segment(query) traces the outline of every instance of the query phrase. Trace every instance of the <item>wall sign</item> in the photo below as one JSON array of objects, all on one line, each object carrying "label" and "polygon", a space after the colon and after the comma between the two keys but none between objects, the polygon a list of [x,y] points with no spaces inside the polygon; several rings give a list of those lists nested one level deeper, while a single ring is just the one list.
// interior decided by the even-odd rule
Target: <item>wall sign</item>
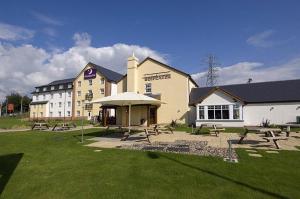
[{"label": "wall sign", "polygon": [[91,69],[87,69],[85,72],[84,70],[84,79],[92,79],[96,77],[96,69],[92,68],[90,68]]},{"label": "wall sign", "polygon": [[145,77],[142,78],[146,81],[160,80],[165,79],[169,79],[171,78],[171,74],[167,74],[170,72],[161,72],[161,73],[145,74]]}]

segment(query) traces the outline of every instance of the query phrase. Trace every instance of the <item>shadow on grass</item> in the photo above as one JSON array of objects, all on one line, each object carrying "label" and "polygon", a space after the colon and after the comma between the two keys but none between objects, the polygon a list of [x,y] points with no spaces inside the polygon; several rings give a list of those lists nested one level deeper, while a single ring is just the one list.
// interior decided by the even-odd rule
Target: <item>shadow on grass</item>
[{"label": "shadow on grass", "polygon": [[238,181],[234,179],[230,178],[226,176],[221,175],[212,171],[211,171],[197,167],[198,166],[191,165],[173,158],[172,158],[160,153],[160,154],[153,152],[147,152],[147,156],[152,159],[157,159],[161,157],[182,165],[195,170],[208,174],[221,179],[226,180],[237,185],[239,185],[245,187],[254,191],[257,191],[263,194],[277,198],[283,199],[287,199],[288,197],[275,193],[265,190],[261,188],[250,185],[243,182]]},{"label": "shadow on grass", "polygon": [[4,155],[0,156],[0,196],[3,191],[5,187],[12,175],[18,164],[22,158],[23,157],[23,153],[18,153],[20,154],[14,154]]}]

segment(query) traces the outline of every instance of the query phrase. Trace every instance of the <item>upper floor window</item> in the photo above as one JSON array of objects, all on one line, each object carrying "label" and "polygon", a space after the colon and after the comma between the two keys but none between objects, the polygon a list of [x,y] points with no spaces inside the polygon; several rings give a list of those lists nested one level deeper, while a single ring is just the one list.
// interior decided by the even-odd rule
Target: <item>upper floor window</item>
[{"label": "upper floor window", "polygon": [[59,98],[62,98],[62,93],[59,93]]},{"label": "upper floor window", "polygon": [[46,95],[44,93],[43,95],[43,100],[45,100],[46,99]]},{"label": "upper floor window", "polygon": [[39,96],[36,96],[36,100],[39,100]]},{"label": "upper floor window", "polygon": [[62,107],[62,102],[59,102],[59,107]]},{"label": "upper floor window", "polygon": [[80,106],[81,104],[81,102],[79,101],[77,101],[77,106]]},{"label": "upper floor window", "polygon": [[39,92],[40,89],[38,88],[36,88],[36,92]]},{"label": "upper floor window", "polygon": [[145,86],[145,93],[151,93],[152,91],[152,87],[151,83],[146,83]]},{"label": "upper floor window", "polygon": [[102,87],[100,90],[100,94],[104,94],[104,89]]},{"label": "upper floor window", "polygon": [[59,85],[59,89],[63,89],[63,85]]},{"label": "upper floor window", "polygon": [[78,81],[77,83],[78,87],[81,87],[81,81]]},{"label": "upper floor window", "polygon": [[72,84],[68,84],[68,88],[72,88]]},{"label": "upper floor window", "polygon": [[92,79],[89,80],[89,84],[91,87],[92,83]]},{"label": "upper floor window", "polygon": [[78,97],[81,96],[81,91],[77,91],[77,95]]},{"label": "upper floor window", "polygon": [[68,107],[71,107],[71,101],[66,102],[68,103]]},{"label": "upper floor window", "polygon": [[103,78],[101,78],[101,82],[100,80],[101,84],[103,84],[105,83],[105,79]]},{"label": "upper floor window", "polygon": [[68,97],[71,97],[71,92],[69,91],[68,93]]},{"label": "upper floor window", "polygon": [[56,88],[53,86],[51,86],[51,90],[54,90]]},{"label": "upper floor window", "polygon": [[47,87],[45,87],[44,86],[43,91],[46,91],[47,89]]},{"label": "upper floor window", "polygon": [[52,100],[53,98],[53,93],[50,94],[51,98]]},{"label": "upper floor window", "polygon": [[53,108],[53,103],[50,103],[50,108]]}]

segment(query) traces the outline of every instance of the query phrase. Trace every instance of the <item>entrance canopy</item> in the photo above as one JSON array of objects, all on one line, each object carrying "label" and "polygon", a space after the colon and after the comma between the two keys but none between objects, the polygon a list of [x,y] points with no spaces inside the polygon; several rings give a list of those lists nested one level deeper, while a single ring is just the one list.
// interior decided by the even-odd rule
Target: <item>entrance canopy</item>
[{"label": "entrance canopy", "polygon": [[134,92],[125,92],[119,94],[105,97],[91,101],[91,103],[100,103],[103,105],[113,105],[120,106],[139,105],[147,104],[154,105],[159,105],[164,103],[161,101],[148,96],[142,94],[138,94]]}]

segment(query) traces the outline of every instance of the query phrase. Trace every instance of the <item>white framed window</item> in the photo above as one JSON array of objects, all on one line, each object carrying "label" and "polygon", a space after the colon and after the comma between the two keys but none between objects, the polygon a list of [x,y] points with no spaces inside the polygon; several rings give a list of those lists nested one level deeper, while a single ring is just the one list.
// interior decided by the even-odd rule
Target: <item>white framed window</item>
[{"label": "white framed window", "polygon": [[234,104],[233,107],[233,119],[240,119],[240,105],[236,104]]},{"label": "white framed window", "polygon": [[100,90],[100,94],[104,94],[104,88],[101,88]]},{"label": "white framed window", "polygon": [[50,108],[53,108],[53,103],[50,103]]},{"label": "white framed window", "polygon": [[38,101],[39,100],[39,96],[36,96],[36,100]]},{"label": "white framed window", "polygon": [[87,80],[89,81],[89,85],[92,86],[92,79],[89,79],[91,80]]},{"label": "white framed window", "polygon": [[59,89],[63,89],[63,85],[59,85]]},{"label": "white framed window", "polygon": [[43,112],[40,112],[40,117],[43,117]]},{"label": "white framed window", "polygon": [[47,87],[45,87],[44,86],[43,91],[47,91]]},{"label": "white framed window", "polygon": [[211,120],[218,119],[230,119],[229,114],[229,105],[215,105],[213,106],[208,106],[208,119],[213,119]]},{"label": "white framed window", "polygon": [[36,92],[39,92],[39,88],[36,88]]},{"label": "white framed window", "polygon": [[152,84],[150,83],[146,83],[145,86],[145,93],[151,93],[152,91]]},{"label": "white framed window", "polygon": [[77,101],[77,106],[80,106],[81,105],[81,101]]},{"label": "white framed window", "polygon": [[77,91],[77,95],[78,97],[81,96],[81,91]]},{"label": "white framed window", "polygon": [[78,81],[77,84],[78,87],[81,87],[81,81]]},{"label": "white framed window", "polygon": [[58,112],[59,117],[61,117],[62,113],[61,115],[61,111]]},{"label": "white framed window", "polygon": [[62,98],[62,93],[59,93],[59,98]]},{"label": "white framed window", "polygon": [[52,100],[54,95],[53,94],[53,93],[50,94],[51,98]]},{"label": "white framed window", "polygon": [[69,91],[68,93],[68,97],[71,97],[71,92]]},{"label": "white framed window", "polygon": [[77,116],[80,116],[80,111],[77,111]]},{"label": "white framed window", "polygon": [[61,109],[62,106],[62,102],[59,102],[59,106]]},{"label": "white framed window", "polygon": [[51,90],[54,90],[56,88],[53,86],[51,86]]},{"label": "white framed window", "polygon": [[198,111],[199,115],[199,119],[205,119],[205,110],[204,106],[199,106]]},{"label": "white framed window", "polygon": [[101,78],[100,83],[103,84],[105,83],[105,79],[103,78]]},{"label": "white framed window", "polygon": [[68,88],[72,88],[72,84],[68,84]]},{"label": "white framed window", "polygon": [[46,99],[46,95],[44,93],[43,95],[43,100],[45,100]]},{"label": "white framed window", "polygon": [[70,117],[71,116],[71,112],[69,111],[67,111],[67,116]]},{"label": "white framed window", "polygon": [[68,101],[67,103],[68,107],[71,107],[71,101]]}]

